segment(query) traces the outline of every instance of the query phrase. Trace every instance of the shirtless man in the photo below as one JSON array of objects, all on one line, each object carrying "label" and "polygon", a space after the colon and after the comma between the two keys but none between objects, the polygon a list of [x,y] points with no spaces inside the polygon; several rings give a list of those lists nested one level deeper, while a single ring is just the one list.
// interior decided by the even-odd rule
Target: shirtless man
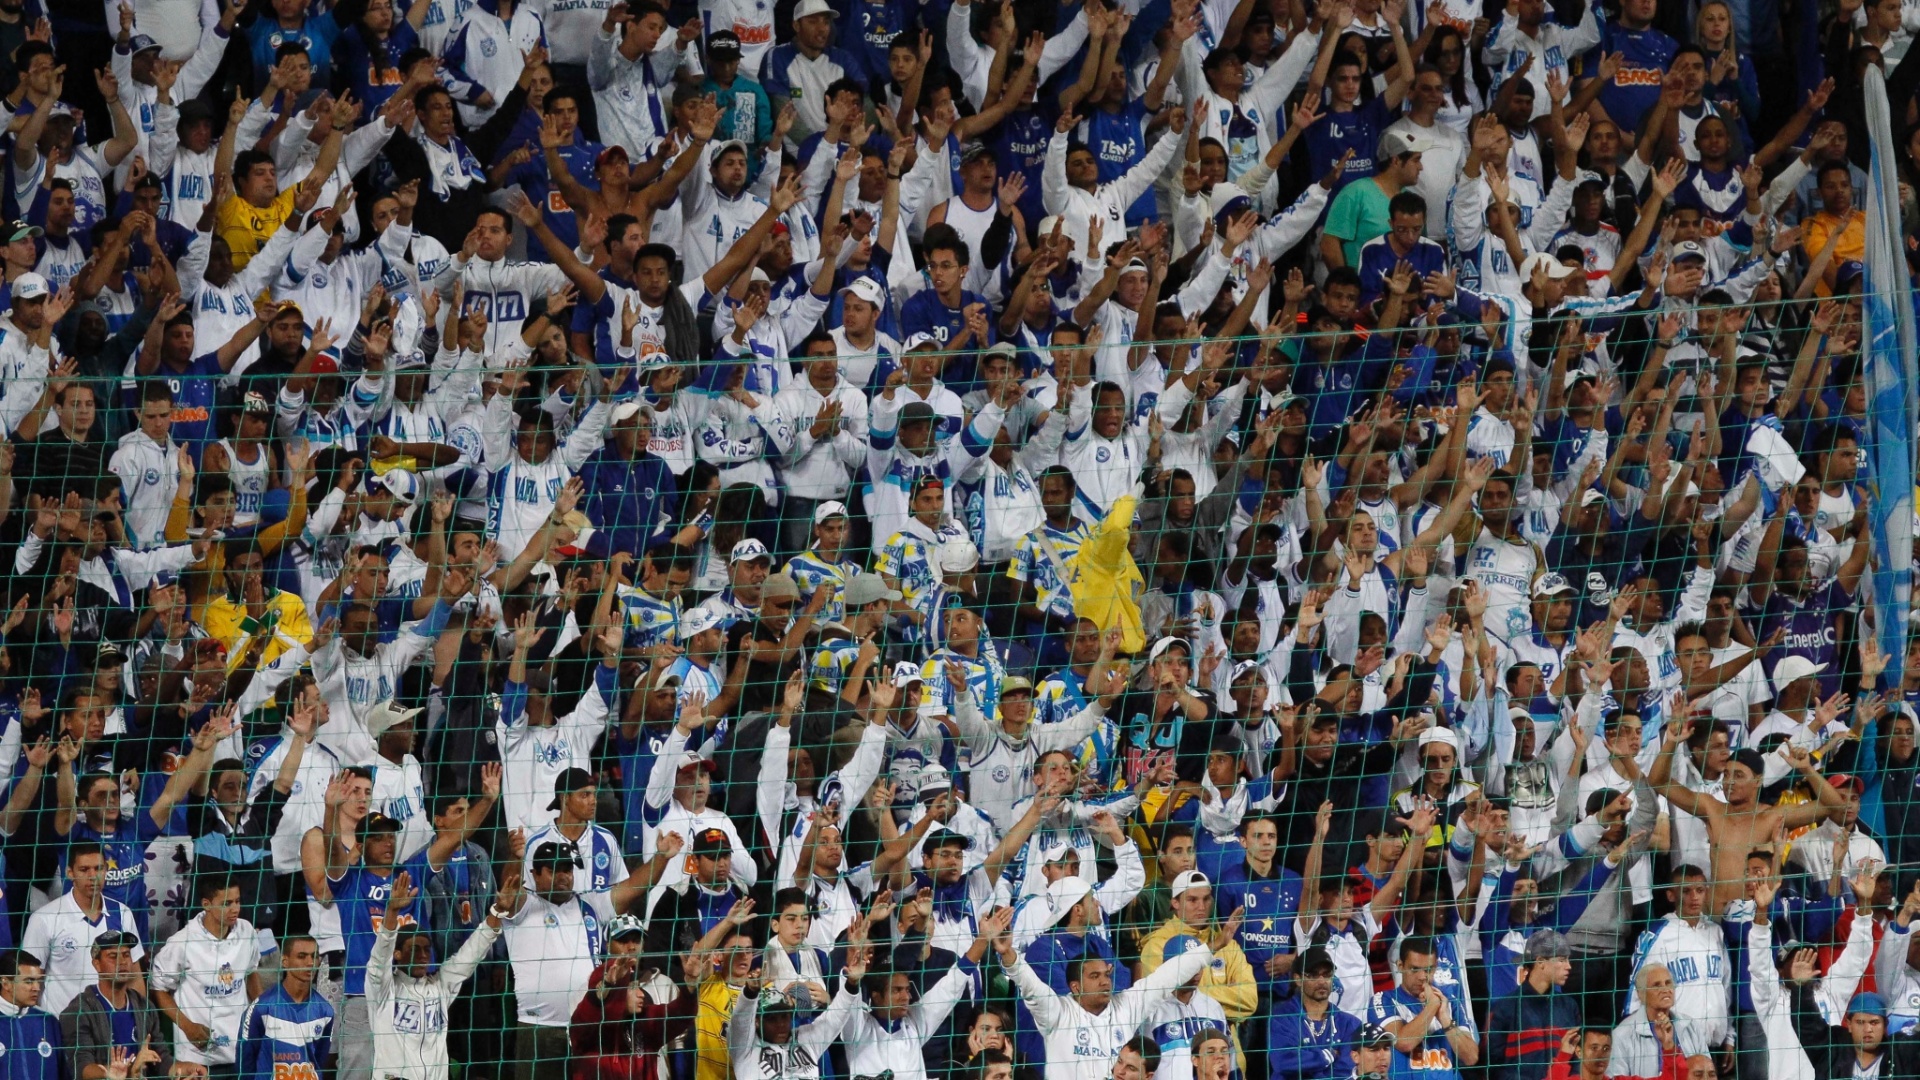
[{"label": "shirtless man", "polygon": [[1759,752],[1747,748],[1734,754],[1721,779],[1725,802],[1672,781],[1673,752],[1690,737],[1695,724],[1689,720],[1667,725],[1660,752],[1651,769],[1648,784],[1672,806],[1705,820],[1713,850],[1712,911],[1724,911],[1729,903],[1744,898],[1746,853],[1766,847],[1777,829],[1794,830],[1813,825],[1832,813],[1844,812],[1847,800],[1816,770],[1810,754],[1803,748],[1787,748],[1787,760],[1809,785],[1818,802],[1788,806],[1768,806],[1758,801],[1764,764]]}]

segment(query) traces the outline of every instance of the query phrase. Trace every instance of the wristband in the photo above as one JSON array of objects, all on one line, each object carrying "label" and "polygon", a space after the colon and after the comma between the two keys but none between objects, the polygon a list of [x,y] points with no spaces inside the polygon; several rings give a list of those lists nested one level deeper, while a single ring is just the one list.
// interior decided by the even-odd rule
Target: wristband
[{"label": "wristband", "polygon": [[496,905],[490,905],[488,913],[490,917],[498,919],[504,922],[511,917],[511,912],[502,910]]}]

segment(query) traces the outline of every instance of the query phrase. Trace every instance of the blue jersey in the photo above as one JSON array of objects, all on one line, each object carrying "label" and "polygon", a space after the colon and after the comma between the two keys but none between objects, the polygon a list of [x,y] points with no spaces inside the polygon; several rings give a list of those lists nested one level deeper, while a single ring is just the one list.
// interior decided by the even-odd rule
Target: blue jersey
[{"label": "blue jersey", "polygon": [[1351,1053],[1363,1022],[1329,1002],[1327,1014],[1317,1022],[1306,1017],[1299,994],[1274,1000],[1272,1016],[1268,1021],[1269,1073],[1271,1080],[1327,1080],[1351,1076],[1354,1068]]},{"label": "blue jersey", "polygon": [[1228,916],[1237,908],[1243,909],[1241,929],[1238,940],[1258,980],[1265,983],[1279,983],[1281,978],[1266,975],[1266,962],[1275,955],[1291,955],[1294,951],[1293,935],[1303,884],[1301,875],[1275,862],[1272,874],[1260,876],[1242,859],[1226,866],[1216,879],[1214,893],[1216,909]]},{"label": "blue jersey", "polygon": [[[1438,1017],[1430,1021],[1421,1045],[1412,1055],[1404,1054],[1396,1047],[1393,1051],[1389,1077],[1417,1077],[1427,1080],[1457,1080],[1460,1076],[1447,1035],[1438,1029]],[[1381,1025],[1394,1020],[1410,1022],[1423,1010],[1422,1000],[1397,986],[1389,990],[1375,993],[1368,1010],[1368,1022]]]},{"label": "blue jersey", "polygon": [[241,1042],[237,1062],[241,1080],[318,1080],[330,1051],[331,1035],[336,1016],[317,988],[311,989],[305,1001],[294,1001],[282,985],[273,985],[248,1008],[241,1025]]},{"label": "blue jersey", "polygon": [[[1443,271],[1448,267],[1447,249],[1422,235],[1412,251],[1405,255],[1398,254],[1391,245],[1389,232],[1366,242],[1360,248],[1358,270],[1361,280],[1361,305],[1370,305],[1386,292],[1385,278],[1403,261],[1411,265],[1417,283],[1429,275]],[[1429,214],[1444,213],[1446,208],[1429,208]]]},{"label": "blue jersey", "polygon": [[1027,187],[1017,206],[1031,229],[1047,215],[1041,197],[1043,172],[1047,147],[1053,134],[1054,122],[1033,109],[1017,108],[1004,118],[999,127],[999,136],[994,146],[997,157],[999,176],[1003,179],[1016,172],[1025,176]]},{"label": "blue jersey", "polygon": [[[1094,154],[1098,167],[1098,180],[1104,184],[1118,179],[1145,157],[1148,143],[1146,132],[1149,115],[1143,102],[1132,98],[1117,113],[1098,108],[1091,112],[1081,126],[1081,139]],[[1126,224],[1131,227],[1159,218],[1154,193],[1149,188],[1126,211]]]},{"label": "blue jersey", "polygon": [[[134,914],[143,939],[150,940],[148,933],[148,896],[144,876],[146,846],[160,833],[153,825],[151,816],[141,809],[130,816],[123,814],[112,828],[105,832],[95,830],[86,821],[84,815],[77,815],[68,837],[69,843],[91,842],[100,844],[105,857],[104,895],[127,906]],[[68,892],[72,886],[65,873],[66,852],[61,850],[55,879],[64,883]]]},{"label": "blue jersey", "polygon": [[[558,239],[570,248],[579,245],[578,227],[573,209],[564,198],[546,166],[543,154],[537,150],[533,158],[517,167],[509,174],[508,184],[518,184],[532,203],[542,209],[543,218]],[[575,142],[559,147],[556,152],[564,162],[571,176],[586,188],[597,191],[600,187],[594,172],[596,159],[603,149],[599,144],[590,142],[576,131]],[[542,242],[528,234],[528,261],[549,261]]]},{"label": "blue jersey", "polygon": [[60,1024],[55,1016],[36,1007],[19,1012],[12,1006],[0,1001],[0,1080],[62,1080],[65,1057]]},{"label": "blue jersey", "polygon": [[1837,663],[1837,642],[1833,615],[1849,608],[1854,603],[1854,595],[1848,592],[1834,579],[1812,591],[1804,601],[1795,601],[1776,589],[1769,595],[1757,634],[1764,640],[1778,628],[1785,628],[1785,637],[1766,660],[1770,684],[1773,669],[1785,656],[1801,656],[1823,667],[1819,679],[1821,701],[1839,691],[1841,675]]},{"label": "blue jersey", "polygon": [[[966,327],[966,309],[971,305],[980,303],[991,316],[992,306],[979,294],[963,290],[958,307],[947,307],[933,288],[926,288],[915,294],[901,307],[901,325],[903,333],[909,338],[918,333],[928,333],[943,351]],[[957,393],[965,393],[964,387],[975,378],[975,366],[972,355],[964,355],[945,357],[942,379]],[[989,318],[988,341],[968,341],[969,350],[976,351],[994,344],[993,321]]]},{"label": "blue jersey", "polygon": [[833,5],[839,16],[837,39],[841,48],[855,61],[860,71],[847,74],[870,84],[890,78],[889,51],[894,36],[907,29],[911,21],[904,5],[897,0],[839,0]]},{"label": "blue jersey", "polygon": [[1335,195],[1347,184],[1359,179],[1373,176],[1378,170],[1377,153],[1381,136],[1394,118],[1383,97],[1377,96],[1347,112],[1328,112],[1306,129],[1302,136],[1306,144],[1309,175],[1316,177],[1324,176],[1348,149],[1352,154],[1334,188]]},{"label": "blue jersey", "polygon": [[1672,37],[1653,27],[1640,30],[1629,29],[1616,21],[1607,21],[1602,25],[1600,43],[1587,54],[1592,64],[1597,65],[1599,58],[1610,53],[1622,53],[1622,64],[1618,73],[1600,92],[1599,101],[1609,117],[1624,131],[1637,131],[1646,114],[1658,100],[1666,73],[1672,65],[1678,46]]},{"label": "blue jersey", "polygon": [[219,383],[227,375],[216,355],[210,352],[196,357],[184,372],[174,372],[163,361],[153,376],[166,380],[172,394],[171,441],[187,445],[197,463],[206,444],[216,438],[215,410]]},{"label": "blue jersey", "polygon": [[351,866],[341,878],[328,880],[335,907],[339,910],[342,933],[346,943],[347,969],[344,992],[349,996],[363,996],[365,992],[366,967],[375,943],[376,921],[383,918],[394,875],[401,871],[409,873],[415,890],[423,892],[435,874],[428,863],[427,853],[423,851],[405,863],[394,867],[387,876],[382,876],[362,865]]}]

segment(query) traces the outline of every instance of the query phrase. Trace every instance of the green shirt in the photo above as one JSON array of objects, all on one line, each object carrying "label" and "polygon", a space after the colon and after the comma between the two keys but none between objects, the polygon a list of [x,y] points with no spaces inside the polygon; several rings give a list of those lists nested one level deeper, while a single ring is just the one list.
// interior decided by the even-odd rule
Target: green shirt
[{"label": "green shirt", "polygon": [[1336,196],[1328,212],[1325,233],[1341,240],[1346,264],[1357,269],[1360,259],[1360,250],[1369,241],[1388,232],[1390,228],[1389,208],[1390,198],[1371,178],[1350,183]]}]

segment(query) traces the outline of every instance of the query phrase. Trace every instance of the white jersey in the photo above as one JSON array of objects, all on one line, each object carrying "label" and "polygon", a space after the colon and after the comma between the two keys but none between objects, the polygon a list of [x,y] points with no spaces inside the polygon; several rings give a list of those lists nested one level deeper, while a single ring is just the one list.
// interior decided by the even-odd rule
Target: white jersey
[{"label": "white jersey", "polygon": [[1022,959],[1008,972],[1032,1013],[1046,1044],[1045,1080],[1106,1080],[1122,1046],[1135,1035],[1145,1019],[1175,989],[1202,971],[1211,959],[1211,952],[1203,947],[1175,957],[1125,991],[1113,995],[1106,1009],[1097,1014],[1087,1011],[1069,995],[1056,994]]},{"label": "white jersey", "polygon": [[234,526],[241,529],[259,524],[262,501],[271,484],[270,476],[272,455],[264,445],[256,445],[253,449],[253,461],[246,461],[232,440],[222,439],[219,444],[228,456],[227,476],[232,485],[234,500]]},{"label": "white jersey", "polygon": [[1484,623],[1488,631],[1504,641],[1530,633],[1532,626],[1530,595],[1532,580],[1544,565],[1538,549],[1523,539],[1501,540],[1484,527],[1469,551],[1463,577],[1477,580],[1490,597]]},{"label": "white jersey", "polygon": [[727,1023],[727,1041],[735,1080],[819,1080],[820,1062],[857,1011],[863,1007],[862,1002],[842,978],[830,1004],[807,1024],[794,1023],[788,1043],[776,1044],[763,1041],[758,1034],[758,997],[742,993],[736,998]]},{"label": "white jersey", "polygon": [[704,163],[698,163],[680,189],[685,201],[681,247],[687,280],[696,281],[725,256],[735,242],[748,233],[768,207],[767,203],[746,188],[732,195],[723,194],[713,185],[710,171]]},{"label": "white jersey", "polygon": [[610,409],[606,400],[596,401],[565,440],[558,442],[545,460],[536,464],[523,460],[513,445],[514,424],[510,397],[496,394],[489,402],[483,435],[487,441],[485,456],[493,470],[488,497],[488,534],[496,539],[502,560],[512,560],[531,541],[551,514],[565,484],[592,453],[603,445],[603,435]]},{"label": "white jersey", "polygon": [[[271,839],[273,867],[277,873],[298,873],[301,869],[301,840],[309,829],[323,827],[326,789],[344,765],[330,749],[316,742],[306,746],[291,790],[286,799],[279,824]],[[245,760],[249,779],[248,798],[252,803],[274,782],[290,748],[291,734],[284,728],[277,736],[257,742],[248,748]]]},{"label": "white jersey", "polygon": [[494,98],[494,104],[486,108],[464,103],[458,104],[463,126],[470,130],[480,127],[497,111],[519,78],[525,53],[545,43],[545,31],[539,14],[529,4],[516,5],[509,24],[486,5],[476,3],[465,12],[462,22],[445,46],[446,77],[453,81],[470,83],[475,91],[484,90]]},{"label": "white jersey", "polygon": [[[86,988],[95,984],[98,977],[91,958],[91,944],[104,933],[117,931],[139,936],[139,926],[130,907],[111,898],[101,897],[102,913],[98,921],[88,919],[79,906],[71,890],[33,912],[20,943],[21,950],[43,960],[46,982],[40,1006],[57,1016]],[[143,948],[136,944],[131,955],[136,962],[146,955]]]},{"label": "white jersey", "polygon": [[1701,1024],[1712,1047],[1724,1044],[1729,1036],[1729,1001],[1732,985],[1732,971],[1721,925],[1703,917],[1697,925],[1690,925],[1676,913],[1671,913],[1642,934],[1635,951],[1633,969],[1636,980],[1639,970],[1649,964],[1663,964],[1672,975],[1675,992],[1674,1012]]},{"label": "white jersey", "polygon": [[398,764],[379,756],[372,764],[374,775],[371,808],[400,823],[401,829],[395,863],[406,863],[431,843],[435,832],[426,800],[422,765],[414,755],[406,753]]},{"label": "white jersey", "polygon": [[1003,834],[1016,821],[1015,807],[1035,794],[1031,772],[1040,754],[1056,750],[1073,750],[1099,727],[1105,708],[1096,700],[1060,723],[1030,725],[1023,739],[1009,735],[999,723],[985,719],[970,693],[956,699],[954,714],[968,758],[969,802],[992,821]]},{"label": "white jersey", "polygon": [[393,699],[401,676],[435,640],[444,625],[447,608],[437,603],[435,617],[404,625],[392,641],[380,644],[369,657],[348,649],[341,638],[333,638],[312,658],[315,679],[329,706],[329,722],[318,729],[317,742],[333,751],[345,765],[370,765],[377,759],[375,743],[366,725],[366,716],[376,705]]},{"label": "white jersey", "polygon": [[612,669],[596,663],[593,687],[583,694],[573,711],[544,727],[532,727],[527,721],[523,696],[516,701],[505,697],[495,727],[503,765],[502,792],[508,825],[532,833],[552,822],[557,812],[549,808],[557,778],[570,767],[591,771],[593,749],[605,732],[616,680]]},{"label": "white jersey", "polygon": [[849,1071],[856,1076],[875,1076],[889,1071],[895,1080],[925,1080],[927,1075],[925,1047],[960,1000],[971,992],[973,984],[969,971],[956,963],[909,1008],[906,1016],[891,1022],[883,1021],[864,1010],[856,1011],[848,1023],[843,1038]]},{"label": "white jersey", "polygon": [[170,937],[156,955],[150,977],[152,988],[172,993],[181,1012],[190,1020],[208,1029],[212,1036],[211,1046],[204,1050],[190,1042],[176,1025],[174,1029],[174,1053],[179,1061],[211,1066],[232,1065],[236,1062],[242,1020],[250,1002],[247,979],[260,966],[259,939],[254,927],[244,919],[236,920],[224,938],[216,937],[207,929],[203,912]]},{"label": "white jersey", "polygon": [[[270,286],[277,277],[298,236],[293,229],[279,227],[253,257],[223,285],[217,285],[203,277],[212,242],[212,232],[197,233],[178,267],[182,298],[188,300],[193,319],[196,356],[217,350],[255,320],[254,299]],[[260,343],[257,339],[236,358],[235,369],[250,363],[259,356]],[[230,376],[222,385],[232,385],[237,381]]]},{"label": "white jersey", "polygon": [[1516,440],[1514,429],[1506,419],[1495,415],[1482,406],[1473,413],[1469,421],[1466,451],[1468,458],[1491,457],[1498,468],[1508,468]]},{"label": "white jersey", "polygon": [[[517,341],[533,300],[562,287],[568,280],[563,272],[554,264],[506,260],[488,261],[477,257],[469,261],[456,256],[452,265],[464,288],[463,313],[479,309],[487,314],[486,351],[491,366],[497,370],[505,365],[510,341]],[[451,292],[452,284],[449,280],[442,292]]]},{"label": "white jersey", "polygon": [[379,925],[366,973],[366,999],[374,1046],[374,1075],[407,1080],[446,1080],[449,1070],[447,1036],[449,1011],[463,986],[501,933],[483,920],[454,954],[424,979],[415,979],[395,969],[393,961],[398,932]]},{"label": "white jersey", "polygon": [[581,893],[560,904],[552,904],[529,891],[517,913],[504,924],[503,933],[513,971],[518,1021],[526,1025],[567,1029],[573,1011],[586,992],[590,976],[604,948],[607,926],[615,914],[609,892]]}]

